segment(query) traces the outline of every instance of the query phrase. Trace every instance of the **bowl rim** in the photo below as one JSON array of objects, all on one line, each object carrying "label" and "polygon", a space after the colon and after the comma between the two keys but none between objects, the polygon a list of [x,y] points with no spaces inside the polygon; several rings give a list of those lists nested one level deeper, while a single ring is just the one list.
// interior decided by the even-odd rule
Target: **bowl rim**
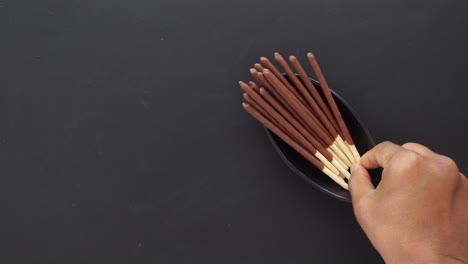
[{"label": "bowl rim", "polygon": [[[285,164],[296,174],[308,183],[312,185],[316,188],[332,197],[345,202],[351,203],[351,198],[347,197],[340,196],[315,182],[308,177],[292,163],[279,147],[276,141],[273,137],[273,134],[268,128],[264,127],[265,130],[270,142],[273,146],[275,150]],[[375,146],[375,142],[368,128],[347,101],[345,100],[338,94],[331,89],[330,90],[334,97],[341,101],[347,108],[356,119],[360,125],[361,125],[362,129],[369,139],[372,145]],[[311,78],[309,78],[315,86],[320,86],[319,82]]]}]

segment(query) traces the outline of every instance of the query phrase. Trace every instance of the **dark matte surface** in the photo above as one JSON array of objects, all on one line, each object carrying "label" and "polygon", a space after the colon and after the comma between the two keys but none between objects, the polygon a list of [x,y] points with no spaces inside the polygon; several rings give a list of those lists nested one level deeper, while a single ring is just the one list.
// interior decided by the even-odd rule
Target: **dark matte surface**
[{"label": "dark matte surface", "polygon": [[468,75],[467,1],[357,1],[335,0],[305,1],[247,1],[53,0],[2,0],[0,4],[0,196],[1,206],[0,229],[0,263],[382,263],[353,218],[351,205],[326,196],[294,175],[281,161],[270,145],[263,129],[240,108],[241,94],[236,84],[239,79],[248,79],[248,69],[260,56],[278,51],[303,57],[309,49],[315,51],[331,86],[350,103],[367,125],[376,140],[418,141],[456,159],[464,172],[468,169],[466,163],[468,111],[466,104]]}]

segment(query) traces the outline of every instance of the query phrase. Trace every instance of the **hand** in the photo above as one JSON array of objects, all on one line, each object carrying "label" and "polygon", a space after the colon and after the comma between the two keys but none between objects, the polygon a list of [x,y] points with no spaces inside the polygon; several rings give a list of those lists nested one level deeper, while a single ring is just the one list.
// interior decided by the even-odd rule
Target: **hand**
[{"label": "hand", "polygon": [[[461,263],[468,264],[468,180],[460,173],[456,164],[449,158],[435,153],[420,144],[410,143],[399,146],[389,142],[383,142],[365,154],[362,158],[360,164],[353,165],[349,186],[356,218],[374,246],[379,252],[387,263]],[[370,176],[367,169],[373,169],[383,167],[382,179],[378,186],[374,187],[370,180]]]}]

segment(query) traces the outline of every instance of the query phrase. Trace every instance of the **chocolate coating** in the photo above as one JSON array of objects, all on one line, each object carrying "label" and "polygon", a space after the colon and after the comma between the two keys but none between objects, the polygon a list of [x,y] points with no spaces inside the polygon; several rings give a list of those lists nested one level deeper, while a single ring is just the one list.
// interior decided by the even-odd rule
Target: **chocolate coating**
[{"label": "chocolate coating", "polygon": [[331,93],[329,87],[313,54],[309,53],[307,56],[310,64],[319,82],[326,99],[340,128],[345,140],[351,145],[354,145],[354,143],[347,127],[335,102]]},{"label": "chocolate coating", "polygon": [[317,158],[302,147],[283,132],[271,122],[262,115],[252,107],[244,102],[243,104],[244,109],[256,119],[266,127],[274,133],[299,153],[321,171],[324,169],[324,165]]}]

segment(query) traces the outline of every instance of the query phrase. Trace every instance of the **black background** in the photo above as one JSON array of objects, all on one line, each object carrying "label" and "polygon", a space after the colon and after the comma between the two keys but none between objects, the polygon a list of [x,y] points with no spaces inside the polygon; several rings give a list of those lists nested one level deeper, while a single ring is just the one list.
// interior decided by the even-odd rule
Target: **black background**
[{"label": "black background", "polygon": [[0,0],[0,202],[1,263],[383,263],[355,221],[351,205],[326,196],[303,182],[284,165],[269,144],[262,128],[241,109],[241,93],[237,86],[237,80],[249,80],[248,69],[263,55],[272,56],[275,51],[304,58],[307,51],[315,52],[332,88],[349,102],[368,126],[376,141],[389,140],[399,143],[417,141],[454,158],[464,172],[468,169],[465,160],[468,113],[466,104],[468,76],[468,2],[452,0],[441,1],[301,0],[287,1],[139,0]]}]

